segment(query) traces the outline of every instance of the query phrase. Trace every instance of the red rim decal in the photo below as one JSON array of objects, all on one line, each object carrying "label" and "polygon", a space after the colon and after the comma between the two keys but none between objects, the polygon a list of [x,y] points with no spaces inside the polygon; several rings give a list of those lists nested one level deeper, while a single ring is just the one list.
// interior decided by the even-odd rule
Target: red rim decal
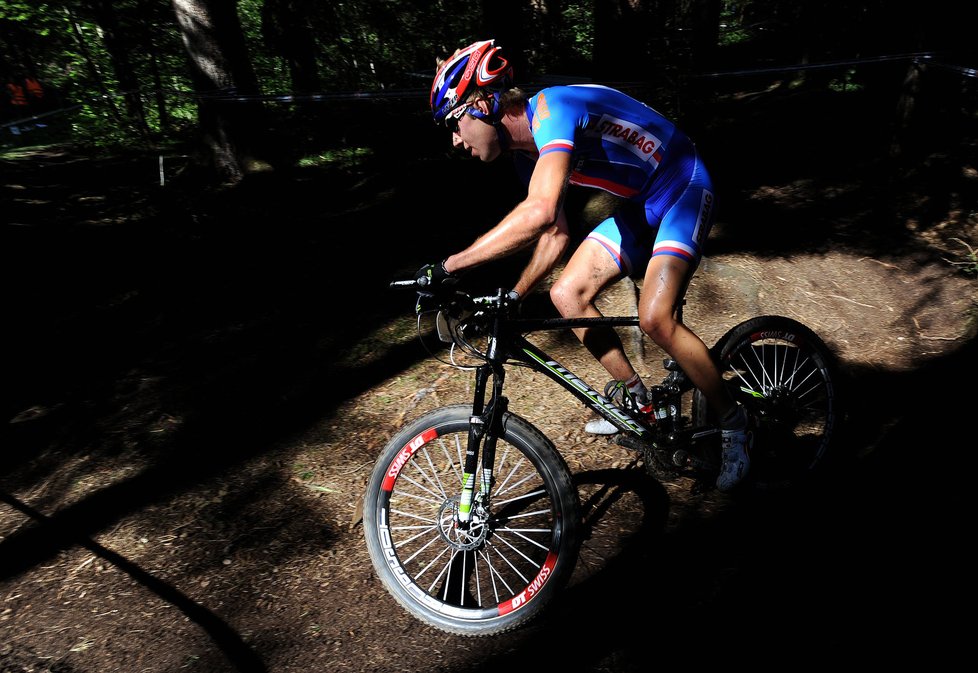
[{"label": "red rim decal", "polygon": [[438,434],[434,428],[429,428],[413,438],[397,453],[387,469],[386,475],[382,484],[382,490],[389,493],[393,488],[394,483],[402,468],[420,447],[434,439]]},{"label": "red rim decal", "polygon": [[551,575],[554,567],[557,561],[557,553],[550,551],[546,560],[537,575],[529,585],[521,592],[511,599],[504,602],[499,605],[499,614],[504,615],[514,611],[524,606],[530,602],[543,587]]}]

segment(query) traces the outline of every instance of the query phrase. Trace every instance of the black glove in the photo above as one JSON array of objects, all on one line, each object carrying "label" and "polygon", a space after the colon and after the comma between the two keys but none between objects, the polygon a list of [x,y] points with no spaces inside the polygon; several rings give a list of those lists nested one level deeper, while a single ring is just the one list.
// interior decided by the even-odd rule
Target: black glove
[{"label": "black glove", "polygon": [[420,268],[414,277],[417,285],[424,287],[433,287],[441,285],[447,286],[454,285],[457,281],[457,277],[447,271],[444,266],[444,262],[438,262],[440,263],[428,264]]}]

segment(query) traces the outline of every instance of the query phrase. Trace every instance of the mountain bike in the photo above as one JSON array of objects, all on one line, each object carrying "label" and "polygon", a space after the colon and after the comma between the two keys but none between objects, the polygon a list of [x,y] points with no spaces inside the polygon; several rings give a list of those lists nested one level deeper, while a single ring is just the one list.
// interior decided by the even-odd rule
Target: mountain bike
[{"label": "mountain bike", "polygon": [[[579,497],[567,464],[549,437],[511,409],[503,391],[508,367],[522,366],[542,374],[619,429],[613,441],[640,454],[647,472],[660,480],[684,475],[709,488],[720,468],[720,429],[703,396],[671,358],[662,361],[666,372],[661,384],[651,386],[653,413],[617,405],[533,344],[526,336],[536,332],[597,325],[620,327],[639,325],[637,317],[563,318],[523,318],[505,291],[477,297],[456,289],[432,291],[409,280],[391,284],[417,290],[416,310],[420,334],[423,316],[434,317],[438,337],[449,345],[453,364],[456,352],[474,363],[474,400],[432,410],[402,427],[381,450],[362,500],[364,532],[371,561],[386,590],[415,618],[444,631],[465,636],[487,636],[515,629],[540,614],[571,576],[584,534]],[[731,392],[751,416],[755,434],[750,473],[738,489],[773,489],[794,486],[813,476],[828,457],[839,423],[838,369],[831,350],[813,330],[789,317],[765,315],[748,319],[729,329],[710,351]]]}]

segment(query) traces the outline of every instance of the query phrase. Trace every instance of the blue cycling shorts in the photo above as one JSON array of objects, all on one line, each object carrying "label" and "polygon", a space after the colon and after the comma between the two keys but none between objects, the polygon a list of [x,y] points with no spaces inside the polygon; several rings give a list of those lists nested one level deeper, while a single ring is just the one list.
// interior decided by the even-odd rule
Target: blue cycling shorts
[{"label": "blue cycling shorts", "polygon": [[671,255],[689,260],[692,270],[696,268],[702,255],[703,247],[713,225],[716,206],[712,181],[708,172],[696,152],[693,150],[663,174],[656,177],[653,190],[643,201],[628,201],[618,208],[613,215],[599,224],[586,238],[598,242],[608,251],[625,276],[642,277],[652,256]]}]

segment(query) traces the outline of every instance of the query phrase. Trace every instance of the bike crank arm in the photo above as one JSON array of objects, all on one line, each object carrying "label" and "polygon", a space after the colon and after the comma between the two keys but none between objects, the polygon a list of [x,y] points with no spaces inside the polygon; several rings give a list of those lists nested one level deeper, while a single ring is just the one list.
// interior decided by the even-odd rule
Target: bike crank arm
[{"label": "bike crank arm", "polygon": [[670,433],[660,438],[664,441],[647,440],[623,433],[616,435],[615,442],[623,447],[640,452],[645,456],[647,469],[656,477],[662,477],[706,471],[713,472],[719,468],[718,464],[709,458],[711,452],[707,450],[710,444],[718,442],[720,433],[719,428],[706,428],[698,431],[684,431],[677,433]]}]

